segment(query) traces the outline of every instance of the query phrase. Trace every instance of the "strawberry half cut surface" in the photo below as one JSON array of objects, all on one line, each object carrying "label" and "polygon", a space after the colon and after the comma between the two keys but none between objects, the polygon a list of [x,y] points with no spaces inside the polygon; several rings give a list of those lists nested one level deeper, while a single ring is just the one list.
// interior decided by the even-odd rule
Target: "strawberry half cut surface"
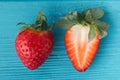
[{"label": "strawberry half cut surface", "polygon": [[65,16],[63,17],[55,23],[55,25],[65,29],[67,29],[67,31],[65,35],[64,40],[66,51],[70,60],[71,61],[73,65],[76,70],[82,72],[84,71],[89,67],[93,60],[97,52],[99,45],[101,37],[102,38],[106,36],[107,34],[106,29],[107,31],[108,25],[108,24],[102,21],[100,21],[100,18],[104,15],[104,11],[100,9],[96,8],[92,8],[94,9],[87,9],[82,12],[83,13],[76,12],[78,11],[74,12],[70,12]]},{"label": "strawberry half cut surface", "polygon": [[28,69],[33,70],[37,68],[44,63],[52,51],[53,47],[54,40],[53,35],[50,30],[51,30],[51,27],[48,26],[46,22],[47,21],[45,16],[44,16],[42,11],[40,11],[40,12],[35,23],[36,24],[27,24],[23,22],[18,23],[18,25],[22,25],[20,24],[26,25],[24,26],[20,29],[20,31],[17,36],[15,41],[15,45],[16,51],[18,56],[22,62]]}]

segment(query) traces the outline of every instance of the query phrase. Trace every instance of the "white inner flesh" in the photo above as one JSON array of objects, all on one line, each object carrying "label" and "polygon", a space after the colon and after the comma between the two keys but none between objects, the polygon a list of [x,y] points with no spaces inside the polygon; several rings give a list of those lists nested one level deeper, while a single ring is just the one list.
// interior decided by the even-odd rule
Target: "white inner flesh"
[{"label": "white inner flesh", "polygon": [[[79,25],[76,25],[72,27],[72,33],[71,34],[72,34],[72,37],[71,37],[72,38],[71,40],[72,40],[72,41],[75,45],[74,46],[75,49],[78,49],[76,50],[76,53],[80,53],[78,48],[79,48],[79,45],[81,45],[82,48],[84,46],[84,42],[88,42],[89,27],[86,26],[83,26],[79,24]],[[82,65],[84,65],[85,62],[84,62],[87,55],[87,54],[85,54],[84,58],[85,57],[82,65],[79,65],[79,67],[84,67]],[[78,54],[76,56],[79,62],[79,57]],[[86,52],[85,53],[86,53]]]}]

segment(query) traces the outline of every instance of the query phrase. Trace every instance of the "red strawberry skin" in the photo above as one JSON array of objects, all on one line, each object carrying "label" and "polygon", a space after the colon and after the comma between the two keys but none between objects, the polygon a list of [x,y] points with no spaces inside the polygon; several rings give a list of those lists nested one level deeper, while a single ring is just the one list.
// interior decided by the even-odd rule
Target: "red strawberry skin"
[{"label": "red strawberry skin", "polygon": [[91,41],[88,40],[88,36],[89,28],[85,27],[84,27],[81,25],[76,25],[67,30],[67,33],[66,31],[64,42],[65,40],[65,45],[68,56],[73,65],[76,70],[82,72],[86,70],[92,62],[97,52],[99,45],[100,41],[98,33],[96,31],[96,35],[95,38]]},{"label": "red strawberry skin", "polygon": [[35,30],[28,28],[22,32],[19,33],[16,38],[15,42],[15,46],[17,54],[22,62],[28,69],[33,70],[37,68],[45,62],[45,61],[48,57],[52,51],[54,41],[52,33],[49,31],[43,31],[39,32]]}]

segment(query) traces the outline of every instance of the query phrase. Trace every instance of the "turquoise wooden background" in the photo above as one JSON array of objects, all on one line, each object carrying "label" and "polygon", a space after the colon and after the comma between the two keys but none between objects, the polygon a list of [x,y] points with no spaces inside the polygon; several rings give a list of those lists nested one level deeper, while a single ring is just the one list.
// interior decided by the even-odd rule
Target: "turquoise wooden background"
[{"label": "turquoise wooden background", "polygon": [[[13,1],[9,2],[3,2],[5,1],[0,2],[0,80],[120,80],[120,24],[120,1],[104,1],[100,0],[102,1],[93,1],[95,2],[89,1],[64,1],[60,2],[54,1],[37,1],[29,2],[31,1],[25,2],[17,2]],[[39,10],[43,10],[48,19],[48,23],[51,24],[62,16],[66,14],[69,10],[76,10],[81,11],[84,9],[89,8],[93,8],[96,7],[103,9],[105,11],[105,15],[102,19],[110,24],[110,26],[108,30],[108,36],[105,38],[101,40],[100,46],[94,61],[87,71],[82,73],[76,71],[72,66],[66,54],[63,41],[63,38],[66,31],[58,28],[54,28],[52,32],[53,32],[55,40],[54,48],[52,54],[44,64],[36,70],[32,71],[29,70],[25,67],[22,64],[18,58],[15,51],[14,46],[14,41],[17,34],[17,32],[20,27],[21,26],[16,26],[17,22],[21,21],[29,23],[33,23],[35,20]]]}]

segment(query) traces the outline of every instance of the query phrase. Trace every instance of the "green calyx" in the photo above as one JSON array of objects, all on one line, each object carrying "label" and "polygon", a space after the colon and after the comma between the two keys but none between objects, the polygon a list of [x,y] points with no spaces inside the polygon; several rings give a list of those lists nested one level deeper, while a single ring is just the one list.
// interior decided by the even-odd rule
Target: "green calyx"
[{"label": "green calyx", "polygon": [[82,12],[83,13],[75,12],[70,12],[65,16],[63,17],[55,23],[56,26],[66,29],[68,29],[73,26],[77,24],[82,24],[84,26],[89,26],[90,27],[89,36],[88,35],[90,41],[91,40],[96,36],[96,31],[98,31],[100,38],[100,39],[104,37],[106,35],[106,31],[108,27],[108,24],[104,22],[99,20],[99,19],[103,17],[104,13],[104,11],[98,8],[92,8],[94,9],[89,8],[91,9],[87,9]]},{"label": "green calyx", "polygon": [[50,30],[53,28],[47,25],[47,18],[44,16],[42,11],[40,11],[38,16],[34,24],[27,24],[24,22],[20,22],[16,25],[26,25],[24,26],[20,29],[20,33],[21,32],[27,29],[28,28],[41,32],[39,31]]}]

